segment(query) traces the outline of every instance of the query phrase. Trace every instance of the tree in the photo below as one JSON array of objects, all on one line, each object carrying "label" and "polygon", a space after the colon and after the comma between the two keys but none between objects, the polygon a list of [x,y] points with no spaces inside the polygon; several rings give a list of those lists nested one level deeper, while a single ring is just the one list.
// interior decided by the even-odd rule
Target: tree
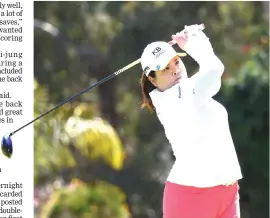
[{"label": "tree", "polygon": [[[124,197],[124,193],[118,188],[105,182],[98,182],[91,175],[92,170],[95,170],[95,163],[101,161],[115,170],[121,170],[125,156],[121,140],[113,127],[104,120],[96,116],[94,107],[88,104],[76,102],[75,105],[71,103],[65,105],[61,107],[51,116],[47,116],[35,123],[35,185],[41,185],[50,181],[52,182],[61,175],[63,178],[67,177],[67,171],[71,178],[77,176],[87,181],[89,183],[80,183],[76,189],[72,191],[68,188],[63,187],[61,190],[57,190],[51,197],[51,201],[49,202],[50,210],[43,210],[43,214],[48,214],[44,217],[49,217],[48,213],[51,213],[50,217],[61,217],[69,211],[69,216],[78,217],[78,210],[81,211],[80,217],[84,217],[86,212],[91,214],[91,217],[97,217],[101,214],[108,216],[116,216],[120,218],[127,217],[128,212],[125,206]],[[35,115],[39,112],[48,110],[51,105],[47,101],[47,91],[35,81],[35,100]],[[102,201],[107,205],[103,207],[98,207],[98,214],[94,215],[95,213],[91,210],[83,210],[88,205],[103,204]],[[84,199],[84,203],[76,204],[76,199]],[[64,184],[70,183],[68,179],[65,179]],[[107,194],[104,196],[103,190]],[[111,200],[109,202],[109,196],[111,196]],[[83,171],[87,168],[87,172]],[[95,185],[91,183],[97,182]],[[54,201],[54,205],[50,204]]]}]

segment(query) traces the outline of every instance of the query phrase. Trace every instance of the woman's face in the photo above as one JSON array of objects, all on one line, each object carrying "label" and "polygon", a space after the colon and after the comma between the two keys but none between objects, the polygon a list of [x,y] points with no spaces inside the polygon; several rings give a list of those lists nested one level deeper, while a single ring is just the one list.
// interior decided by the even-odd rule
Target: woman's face
[{"label": "woman's face", "polygon": [[163,91],[169,88],[178,83],[183,77],[187,77],[187,74],[186,69],[184,64],[178,56],[177,56],[172,59],[164,70],[158,71],[156,72],[156,76],[155,78],[151,77],[149,77],[149,79],[152,83],[154,85],[158,88]]}]

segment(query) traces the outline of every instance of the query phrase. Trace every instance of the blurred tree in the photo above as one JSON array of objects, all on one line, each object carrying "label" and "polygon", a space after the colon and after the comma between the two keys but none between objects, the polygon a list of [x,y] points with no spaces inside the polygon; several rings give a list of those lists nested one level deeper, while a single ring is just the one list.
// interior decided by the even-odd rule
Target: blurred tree
[{"label": "blurred tree", "polygon": [[[124,152],[121,141],[117,133],[107,122],[95,116],[97,115],[95,106],[79,102],[75,103],[67,104],[55,110],[53,118],[50,116],[44,117],[44,120],[38,120],[35,124],[35,169],[37,174],[37,178],[48,170],[60,170],[61,167],[73,167],[77,164],[83,164],[86,158],[87,165],[89,161],[95,161],[102,158],[106,164],[110,165],[113,169],[118,170],[122,169],[124,158]],[[39,114],[43,111],[48,110],[48,106],[46,90],[35,81],[35,99],[39,99],[35,103],[35,115]]]},{"label": "blurred tree", "polygon": [[58,189],[51,197],[49,201],[43,209],[41,216],[41,218],[45,218],[49,217],[54,218],[79,218],[77,217],[86,218],[109,218],[113,217],[122,218],[129,218],[129,213],[126,205],[125,204],[125,197],[121,190],[107,183],[101,182],[96,182],[90,185],[80,181],[74,179],[69,186]]},{"label": "blurred tree", "polygon": [[[101,161],[115,170],[121,170],[123,167],[123,162],[125,156],[121,141],[116,131],[105,121],[100,118],[96,118],[95,107],[88,104],[76,102],[75,104],[67,104],[59,108],[54,112],[53,117],[47,116],[35,123],[35,168],[35,185],[41,185],[49,181],[53,182],[58,177],[66,178],[65,183],[70,179],[67,174],[72,178],[77,176],[85,178],[89,182],[95,181],[94,175],[92,175],[92,171],[98,170],[94,167],[97,162]],[[47,91],[35,81],[35,99],[39,99],[35,101],[35,115],[47,110],[50,105],[48,102]],[[115,195],[115,198],[119,195],[119,204],[124,200],[120,198],[123,194],[120,189],[116,191],[107,184],[108,192],[106,197]],[[106,183],[99,185],[86,188],[82,187],[82,192],[89,190],[91,195],[91,189],[97,190],[106,188]],[[119,213],[117,209],[113,214],[108,213],[107,215],[114,215],[118,214],[117,217],[127,217],[122,215],[121,205],[119,205]],[[113,202],[117,199],[112,199],[106,206],[111,210],[115,207]],[[86,207],[84,205],[92,205],[96,204],[91,199],[84,204],[76,206]],[[87,168],[88,178],[83,177],[80,173],[85,171]],[[80,196],[78,192],[73,192],[75,200]],[[63,198],[63,194],[60,194],[59,198]],[[104,210],[99,208],[101,214]],[[64,201],[60,200],[60,204]]]},{"label": "blurred tree", "polygon": [[[229,112],[229,117],[231,129],[241,164],[244,178],[240,183],[241,204],[243,213],[243,217],[253,217],[264,218],[268,213],[268,207],[269,203],[267,194],[269,189],[268,183],[269,181],[269,170],[268,166],[269,160],[269,127],[268,123],[269,119],[269,68],[268,64],[269,56],[268,50],[269,42],[265,30],[262,25],[251,37],[254,40],[252,44],[245,45],[248,49],[244,48],[243,54],[247,57],[240,69],[227,75],[224,82],[228,85],[224,89],[223,96],[219,95],[220,100],[225,104]],[[260,30],[261,34],[258,33]]]}]

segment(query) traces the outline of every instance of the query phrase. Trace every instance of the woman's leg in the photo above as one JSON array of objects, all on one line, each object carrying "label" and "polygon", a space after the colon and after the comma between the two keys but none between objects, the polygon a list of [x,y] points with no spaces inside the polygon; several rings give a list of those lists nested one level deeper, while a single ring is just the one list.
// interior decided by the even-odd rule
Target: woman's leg
[{"label": "woman's leg", "polygon": [[227,190],[225,194],[224,192],[223,200],[222,198],[221,203],[222,206],[220,210],[220,216],[219,214],[218,218],[240,218],[240,202],[239,191],[239,187],[238,183],[235,183],[234,185],[230,187],[226,187]]},{"label": "woman's leg", "polygon": [[215,188],[199,188],[184,186],[176,184],[170,182],[166,182],[164,191],[163,202],[163,218],[217,218],[218,208],[219,204],[218,199],[219,196],[215,194]]}]

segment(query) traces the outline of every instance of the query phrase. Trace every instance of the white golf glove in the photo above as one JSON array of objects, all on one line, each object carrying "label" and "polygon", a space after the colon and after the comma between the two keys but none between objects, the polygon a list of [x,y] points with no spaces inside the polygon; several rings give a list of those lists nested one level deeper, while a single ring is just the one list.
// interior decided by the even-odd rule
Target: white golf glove
[{"label": "white golf glove", "polygon": [[196,25],[185,26],[185,28],[183,31],[187,36],[187,42],[184,47],[184,50],[193,58],[198,62],[198,61],[207,55],[212,55],[214,52],[211,44],[208,37],[205,34],[202,30],[200,25],[194,24]]}]

